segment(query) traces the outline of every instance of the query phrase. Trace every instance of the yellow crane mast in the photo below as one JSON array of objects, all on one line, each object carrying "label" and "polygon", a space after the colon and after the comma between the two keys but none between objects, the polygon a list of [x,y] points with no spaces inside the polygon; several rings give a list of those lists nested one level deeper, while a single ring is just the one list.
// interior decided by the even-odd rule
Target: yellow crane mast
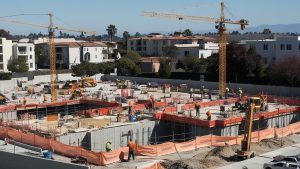
[{"label": "yellow crane mast", "polygon": [[54,27],[53,20],[53,14],[51,13],[47,14],[39,14],[42,15],[48,15],[50,20],[50,22],[49,26],[33,23],[32,22],[16,20],[8,19],[5,17],[0,19],[0,22],[5,22],[19,24],[31,26],[35,27],[46,28],[48,29],[49,36],[49,40],[48,44],[49,48],[50,70],[50,76],[51,94],[51,101],[54,102],[57,100],[56,80],[57,79],[56,75],[56,64],[55,51],[54,36],[54,32],[55,30],[59,30],[69,32],[78,32],[83,34],[87,34],[96,35],[96,32],[92,31],[81,30],[77,29],[72,29],[55,26]]},{"label": "yellow crane mast", "polygon": [[222,99],[225,95],[226,81],[226,47],[227,43],[226,39],[227,35],[226,30],[226,25],[224,24],[235,24],[240,25],[241,30],[243,30],[248,23],[248,21],[244,19],[234,21],[229,19],[225,19],[224,9],[225,7],[223,0],[221,3],[221,11],[220,18],[215,18],[199,16],[191,16],[175,14],[171,14],[155,12],[142,12],[142,16],[154,17],[170,19],[196,21],[214,23],[217,25],[215,26],[218,31],[220,37],[219,42],[219,95]]}]

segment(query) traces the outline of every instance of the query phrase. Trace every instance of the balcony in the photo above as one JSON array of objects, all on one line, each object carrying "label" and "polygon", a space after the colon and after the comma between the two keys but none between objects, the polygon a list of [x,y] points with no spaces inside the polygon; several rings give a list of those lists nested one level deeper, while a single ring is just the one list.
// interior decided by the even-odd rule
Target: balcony
[{"label": "balcony", "polygon": [[27,55],[29,53],[26,51],[18,51],[18,54],[21,55]]}]

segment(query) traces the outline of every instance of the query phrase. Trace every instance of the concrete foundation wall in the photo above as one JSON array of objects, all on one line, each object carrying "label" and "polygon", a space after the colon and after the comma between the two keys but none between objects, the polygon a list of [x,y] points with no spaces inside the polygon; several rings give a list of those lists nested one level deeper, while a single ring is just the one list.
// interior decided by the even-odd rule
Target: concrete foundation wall
[{"label": "concrete foundation wall", "polygon": [[91,139],[91,150],[97,152],[101,151],[105,151],[105,146],[108,141],[111,140],[113,149],[118,149],[116,148],[127,146],[127,144],[130,138],[131,138],[141,145],[146,145],[150,143],[149,139],[151,138],[156,123],[155,121],[146,121],[144,122],[140,122],[132,123],[120,126],[116,126],[93,131],[90,133]]},{"label": "concrete foundation wall", "polygon": [[80,132],[78,133],[68,133],[68,134],[57,137],[57,140],[67,145],[76,146],[81,146],[85,148],[86,149],[90,150],[90,139],[87,132]]},{"label": "concrete foundation wall", "polygon": [[[104,74],[103,79],[104,80],[116,81],[116,79],[125,79],[129,80],[134,81],[141,84],[145,84],[148,82],[155,82],[163,84],[164,83],[170,83],[174,85],[184,84],[188,84],[189,87],[196,88],[200,88],[201,86],[205,86],[206,88],[218,90],[218,83],[216,82],[204,82],[188,80],[163,79],[153,78],[132,77],[122,76],[105,75]],[[236,92],[238,88],[242,88],[246,93],[252,94],[256,94],[260,92],[264,92],[266,94],[282,96],[295,97],[299,97],[300,95],[300,88],[285,87],[279,86],[254,85],[250,84],[239,84],[231,83],[231,86]]]},{"label": "concrete foundation wall", "polygon": [[73,164],[64,163],[50,160],[46,159],[38,158],[24,155],[16,154],[0,151],[0,168],[3,169],[86,169],[90,168],[86,166],[81,166]]}]

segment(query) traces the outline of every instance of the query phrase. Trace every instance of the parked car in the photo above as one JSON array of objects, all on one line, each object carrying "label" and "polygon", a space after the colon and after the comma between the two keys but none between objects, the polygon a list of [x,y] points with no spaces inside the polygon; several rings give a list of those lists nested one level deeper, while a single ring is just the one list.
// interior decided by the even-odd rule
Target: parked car
[{"label": "parked car", "polygon": [[276,156],[273,158],[275,162],[276,161],[284,161],[294,163],[300,163],[300,158],[297,156],[283,156],[279,155],[281,156]]},{"label": "parked car", "polygon": [[296,163],[292,163],[284,161],[272,161],[268,163],[265,163],[263,166],[264,169],[300,169],[300,165]]}]

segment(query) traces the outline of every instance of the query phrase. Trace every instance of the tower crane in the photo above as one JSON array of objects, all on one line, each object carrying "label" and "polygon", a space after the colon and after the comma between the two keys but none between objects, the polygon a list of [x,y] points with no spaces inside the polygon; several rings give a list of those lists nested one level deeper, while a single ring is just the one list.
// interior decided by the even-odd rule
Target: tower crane
[{"label": "tower crane", "polygon": [[227,43],[226,39],[227,35],[226,28],[226,24],[233,24],[240,25],[240,29],[243,30],[248,23],[248,21],[244,19],[239,20],[235,20],[225,19],[224,9],[225,7],[224,3],[222,0],[220,9],[221,11],[220,18],[215,18],[199,16],[189,16],[185,15],[171,14],[155,12],[142,12],[141,14],[142,16],[155,17],[162,18],[179,20],[198,21],[204,22],[215,23],[215,27],[218,31],[220,37],[219,42],[219,94],[220,98],[223,98],[225,94],[226,82],[226,43]]},{"label": "tower crane", "polygon": [[41,15],[48,15],[50,20],[49,21],[49,26],[30,22],[26,21],[14,20],[5,18],[0,18],[0,22],[5,22],[19,24],[36,27],[49,29],[48,30],[49,36],[49,40],[48,44],[49,48],[50,71],[50,76],[51,96],[51,101],[54,102],[57,100],[56,80],[56,62],[55,53],[54,36],[54,32],[55,30],[59,30],[69,32],[79,32],[83,34],[89,34],[94,35],[97,33],[93,31],[87,31],[79,29],[72,29],[55,26],[54,27],[53,20],[53,14],[51,13],[48,14],[38,14]]}]

